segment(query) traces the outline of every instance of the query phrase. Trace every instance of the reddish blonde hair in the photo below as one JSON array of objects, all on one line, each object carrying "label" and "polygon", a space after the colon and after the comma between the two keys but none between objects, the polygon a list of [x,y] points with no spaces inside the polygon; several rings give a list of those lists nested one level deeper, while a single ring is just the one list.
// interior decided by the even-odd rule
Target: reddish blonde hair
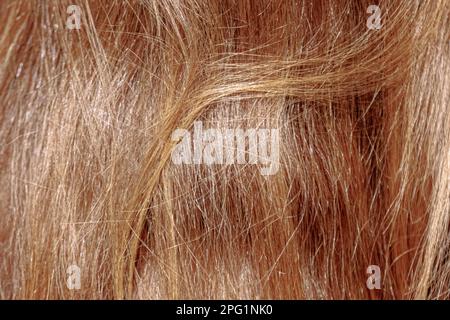
[{"label": "reddish blonde hair", "polygon": [[[206,1],[19,0],[2,3],[0,17],[5,23],[0,32],[0,262],[0,297],[6,299],[214,298],[359,299],[448,299],[450,274],[450,109],[450,2],[446,0],[398,1],[347,0],[331,1],[210,0]],[[277,128],[280,133],[280,166],[276,175],[262,176],[257,165],[176,165],[171,161],[172,133],[179,128],[190,129],[195,121],[202,121],[205,127],[250,128]],[[69,5],[78,5],[82,13],[80,30],[66,29]],[[375,265],[381,270],[381,289],[370,290],[367,286],[367,267]],[[67,289],[67,267],[78,265],[82,281],[79,290]],[[368,28],[368,6],[377,5],[382,13],[379,29]]]}]

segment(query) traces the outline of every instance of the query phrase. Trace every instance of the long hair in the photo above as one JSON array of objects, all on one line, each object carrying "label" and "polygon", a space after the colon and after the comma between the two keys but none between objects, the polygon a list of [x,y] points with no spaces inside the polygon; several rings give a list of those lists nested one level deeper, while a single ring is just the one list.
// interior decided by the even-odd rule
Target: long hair
[{"label": "long hair", "polygon": [[[7,299],[161,299],[268,298],[307,299],[449,299],[450,270],[450,0],[341,0],[337,1],[269,0],[2,0],[0,4],[0,161],[0,298]],[[261,174],[262,161],[250,161],[248,135],[242,145],[246,152],[226,163],[197,161],[187,158],[177,164],[173,156],[181,138],[195,135],[196,123],[207,129],[254,133],[277,131],[278,167],[269,175]],[[74,270],[79,278],[70,286]],[[191,139],[184,146],[195,144]]]}]

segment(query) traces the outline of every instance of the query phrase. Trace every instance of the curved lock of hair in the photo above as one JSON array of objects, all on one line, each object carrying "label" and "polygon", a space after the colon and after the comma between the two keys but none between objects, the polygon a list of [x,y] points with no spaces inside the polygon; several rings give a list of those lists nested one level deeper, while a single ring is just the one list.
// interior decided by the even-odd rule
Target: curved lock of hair
[{"label": "curved lock of hair", "polygon": [[[383,299],[449,299],[450,254],[450,2],[446,0],[398,1],[210,0],[206,1],[17,0],[0,3],[0,20],[5,22],[0,31],[0,205],[0,297],[8,299],[29,298],[130,299],[190,298]],[[278,169],[270,175],[261,175],[261,163],[176,164],[172,157],[176,142],[172,138],[177,129],[192,133],[199,122],[205,129],[277,130]],[[375,28],[369,28],[371,4],[379,7],[382,19]],[[371,267],[378,266],[380,287],[373,290],[368,284]],[[75,291],[67,283],[73,265],[80,274]]]}]

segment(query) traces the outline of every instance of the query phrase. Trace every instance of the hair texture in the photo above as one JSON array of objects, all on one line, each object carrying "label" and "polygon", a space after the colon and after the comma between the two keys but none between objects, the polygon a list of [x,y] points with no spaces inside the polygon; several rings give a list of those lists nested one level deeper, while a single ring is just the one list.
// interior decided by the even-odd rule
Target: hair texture
[{"label": "hair texture", "polygon": [[[4,299],[349,299],[449,299],[450,275],[450,0],[282,0],[1,0],[0,9],[0,166],[0,297]],[[196,120],[209,128],[277,128],[280,133],[279,171],[274,175],[262,176],[258,165],[176,165],[171,161],[172,133],[179,128],[191,130]],[[67,30],[68,6],[74,4],[82,9],[81,29]],[[366,284],[368,266],[380,266],[382,289],[370,290]],[[68,266],[79,265],[82,285],[78,291],[67,289]],[[371,4],[380,6],[382,27],[373,31],[366,26]]]}]

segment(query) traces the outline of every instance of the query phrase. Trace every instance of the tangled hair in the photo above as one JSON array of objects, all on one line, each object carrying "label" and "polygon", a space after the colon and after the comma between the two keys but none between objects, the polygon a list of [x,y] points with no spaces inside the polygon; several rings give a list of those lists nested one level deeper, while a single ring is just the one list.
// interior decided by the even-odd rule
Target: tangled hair
[{"label": "tangled hair", "polygon": [[[0,8],[0,96],[0,297],[4,299],[236,299],[450,299],[450,1],[446,0],[282,0],[2,0]],[[273,175],[262,175],[258,164],[175,164],[170,158],[176,142],[171,137],[176,129],[192,130],[196,120],[209,128],[276,128],[279,132],[279,170]],[[69,266],[78,265],[82,284],[76,291],[66,287]],[[81,29],[66,29],[71,4],[80,6]],[[369,5],[378,5],[382,15],[378,30],[367,27]],[[370,289],[367,284],[369,266],[379,266],[381,289]]]}]

